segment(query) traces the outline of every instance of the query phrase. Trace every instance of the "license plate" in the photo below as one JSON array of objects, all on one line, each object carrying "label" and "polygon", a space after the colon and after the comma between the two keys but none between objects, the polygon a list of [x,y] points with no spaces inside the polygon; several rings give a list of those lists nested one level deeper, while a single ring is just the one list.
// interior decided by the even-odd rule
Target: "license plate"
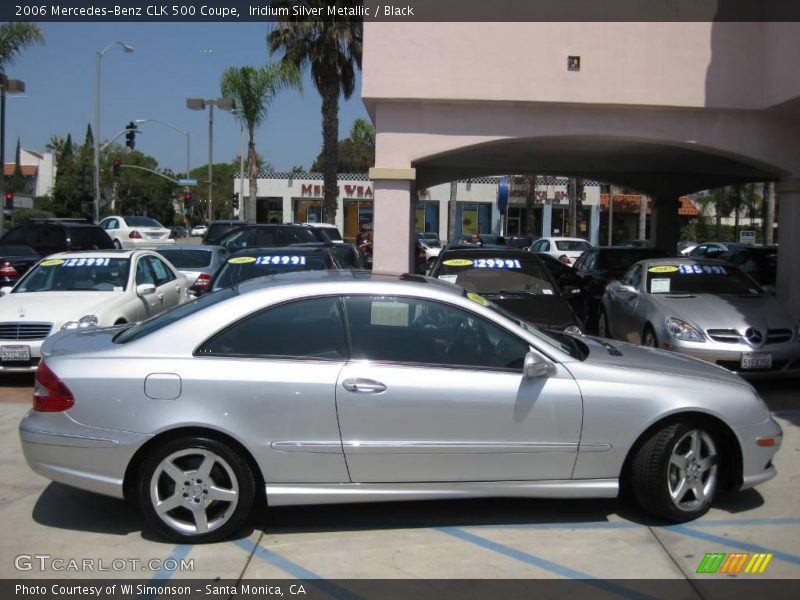
[{"label": "license plate", "polygon": [[164,236],[163,235],[162,233],[147,233],[148,236],[153,239],[159,239]]},{"label": "license plate", "polygon": [[10,361],[30,361],[30,346],[2,346],[0,349],[0,358],[3,362]]},{"label": "license plate", "polygon": [[772,367],[772,355],[769,353],[742,353],[741,360],[741,369],[768,369]]}]

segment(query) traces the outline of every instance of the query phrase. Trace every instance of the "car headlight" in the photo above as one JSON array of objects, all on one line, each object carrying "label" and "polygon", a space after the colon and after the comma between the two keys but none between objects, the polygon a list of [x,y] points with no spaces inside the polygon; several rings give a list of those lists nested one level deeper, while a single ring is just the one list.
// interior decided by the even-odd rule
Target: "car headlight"
[{"label": "car headlight", "polygon": [[678,340],[697,342],[706,342],[703,334],[691,325],[681,320],[674,317],[667,317],[666,322],[666,328],[669,335]]},{"label": "car headlight", "polygon": [[578,326],[574,325],[570,325],[564,329],[564,332],[567,333],[575,335],[582,335],[582,331]]},{"label": "car headlight", "polygon": [[98,325],[98,318],[94,315],[85,315],[77,321],[69,321],[63,324],[60,331],[71,330],[82,328],[94,327]]}]

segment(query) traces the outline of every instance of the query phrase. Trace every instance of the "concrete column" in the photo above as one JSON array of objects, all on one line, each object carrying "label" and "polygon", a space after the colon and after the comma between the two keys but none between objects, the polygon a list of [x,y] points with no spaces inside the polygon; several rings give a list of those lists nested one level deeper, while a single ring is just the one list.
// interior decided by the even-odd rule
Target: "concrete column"
[{"label": "concrete column", "polygon": [[543,204],[542,209],[542,220],[541,237],[550,237],[552,234],[552,204]]},{"label": "concrete column", "polygon": [[679,221],[678,212],[680,195],[675,193],[654,194],[651,221],[651,234],[653,245],[668,252],[670,256],[675,256],[679,234]]},{"label": "concrete column", "polygon": [[796,257],[800,256],[800,196],[800,179],[792,179],[778,182],[775,186],[778,203],[778,249],[777,280],[776,285],[778,298],[786,303],[795,317],[800,317],[800,275],[796,267]]},{"label": "concrete column", "polygon": [[589,228],[589,241],[594,246],[598,246],[600,243],[600,205],[598,204],[591,205]]},{"label": "concrete column", "polygon": [[413,218],[414,206],[412,200],[413,185],[415,178],[415,170],[408,168],[398,169],[377,167],[370,170],[370,178],[374,183],[373,272],[401,274],[413,271]]}]

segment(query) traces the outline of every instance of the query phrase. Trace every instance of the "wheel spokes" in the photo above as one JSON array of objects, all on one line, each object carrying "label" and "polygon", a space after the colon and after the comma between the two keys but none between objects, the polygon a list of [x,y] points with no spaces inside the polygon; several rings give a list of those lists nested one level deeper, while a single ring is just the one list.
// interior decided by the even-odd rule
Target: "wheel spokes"
[{"label": "wheel spokes", "polygon": [[690,489],[690,485],[687,479],[684,476],[680,481],[677,487],[674,491],[671,491],[672,498],[675,503],[680,503],[683,499],[683,498]]},{"label": "wheel spokes", "polygon": [[204,457],[202,462],[197,471],[197,477],[206,480],[209,478],[211,470],[216,462],[216,458],[213,454],[209,453],[204,453]]},{"label": "wheel spokes", "polygon": [[159,502],[155,505],[155,509],[159,514],[163,514],[168,512],[182,505],[184,501],[184,499],[181,494],[176,493],[163,500]]},{"label": "wheel spokes", "polygon": [[204,533],[208,531],[209,526],[205,503],[198,503],[192,513],[195,521],[195,525],[197,533]]},{"label": "wheel spokes", "polygon": [[178,468],[173,462],[169,460],[162,461],[161,467],[162,471],[172,479],[175,483],[179,485],[183,483],[186,479],[187,475],[184,471]]},{"label": "wheel spokes", "polygon": [[238,493],[234,490],[226,489],[213,486],[209,486],[207,496],[211,500],[226,502],[235,502],[238,497]]}]

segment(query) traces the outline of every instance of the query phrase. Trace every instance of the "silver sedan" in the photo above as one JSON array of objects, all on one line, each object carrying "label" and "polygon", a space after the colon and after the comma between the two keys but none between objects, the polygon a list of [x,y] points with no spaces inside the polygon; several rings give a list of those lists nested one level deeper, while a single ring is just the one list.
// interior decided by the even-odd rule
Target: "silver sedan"
[{"label": "silver sedan", "polygon": [[31,410],[19,426],[28,465],[47,478],[98,493],[136,499],[149,525],[164,537],[187,542],[208,542],[234,535],[263,491],[270,506],[419,499],[488,497],[611,498],[626,484],[643,511],[671,521],[686,521],[704,514],[720,490],[748,488],[776,476],[772,458],[782,442],[782,431],[752,387],[734,374],[703,362],[652,349],[535,329],[477,295],[447,283],[415,276],[393,277],[346,271],[322,271],[266,277],[213,293],[138,325],[58,334],[45,343]]},{"label": "silver sedan", "polygon": [[717,260],[680,258],[643,261],[632,266],[621,281],[609,283],[602,299],[598,330],[599,335],[666,349],[705,360],[746,376],[786,376],[800,373],[800,333],[797,322],[781,302],[763,290],[756,282],[735,266]]}]

